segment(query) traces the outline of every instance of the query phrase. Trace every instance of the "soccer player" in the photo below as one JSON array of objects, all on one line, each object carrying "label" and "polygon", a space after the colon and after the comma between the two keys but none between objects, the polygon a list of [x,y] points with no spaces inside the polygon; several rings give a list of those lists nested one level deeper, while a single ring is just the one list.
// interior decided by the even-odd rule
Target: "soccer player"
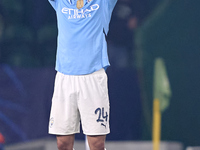
[{"label": "soccer player", "polygon": [[59,150],[73,150],[74,140],[75,134],[80,132],[80,121],[81,121],[83,132],[87,137],[90,149],[91,150],[105,150],[105,144],[106,134],[110,133],[109,124],[109,103],[107,83],[107,76],[105,71],[109,64],[107,53],[107,47],[106,38],[109,28],[109,24],[112,12],[117,1],[118,0],[49,0],[50,3],[56,11],[58,28],[58,43],[57,47],[56,70],[57,71],[51,109],[49,125],[49,134],[55,134],[57,138],[57,145]]}]

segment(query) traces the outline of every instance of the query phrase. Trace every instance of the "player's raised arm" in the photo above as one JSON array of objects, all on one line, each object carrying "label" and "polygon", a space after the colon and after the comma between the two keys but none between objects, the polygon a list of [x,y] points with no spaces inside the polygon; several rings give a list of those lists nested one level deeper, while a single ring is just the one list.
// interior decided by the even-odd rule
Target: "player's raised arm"
[{"label": "player's raised arm", "polygon": [[59,0],[48,0],[54,9],[56,10],[57,2]]},{"label": "player's raised arm", "polygon": [[116,4],[118,0],[107,0],[109,1],[109,5],[112,10]]}]

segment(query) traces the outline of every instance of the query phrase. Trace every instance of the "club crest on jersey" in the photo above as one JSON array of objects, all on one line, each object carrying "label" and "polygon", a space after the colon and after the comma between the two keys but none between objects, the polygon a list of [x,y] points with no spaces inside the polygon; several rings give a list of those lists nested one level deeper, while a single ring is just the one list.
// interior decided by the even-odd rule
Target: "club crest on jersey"
[{"label": "club crest on jersey", "polygon": [[65,7],[62,9],[62,13],[68,15],[68,19],[78,19],[92,17],[92,12],[97,11],[99,9],[99,5],[97,4],[93,4],[95,5],[91,5],[89,8],[85,9],[74,9]]}]

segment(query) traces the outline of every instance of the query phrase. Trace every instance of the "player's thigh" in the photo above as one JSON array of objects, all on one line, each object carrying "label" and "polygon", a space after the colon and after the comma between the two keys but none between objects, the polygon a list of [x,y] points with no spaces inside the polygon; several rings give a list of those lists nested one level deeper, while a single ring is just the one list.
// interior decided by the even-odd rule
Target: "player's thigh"
[{"label": "player's thigh", "polygon": [[86,77],[85,81],[81,83],[81,90],[79,98],[79,104],[78,102],[79,111],[81,115],[81,120],[82,124],[83,132],[86,135],[105,135],[109,133],[110,133],[109,122],[109,117],[110,107],[108,94],[107,81],[107,76],[104,70],[102,69]]},{"label": "player's thigh", "polygon": [[87,135],[88,143],[91,149],[97,149],[95,148],[104,149],[105,147],[105,145],[106,135],[99,135],[93,136]]},{"label": "player's thigh", "polygon": [[71,94],[76,92],[74,90],[74,82],[71,82],[75,80],[72,80],[72,76],[66,75],[63,74],[58,72],[56,76],[54,91],[52,102],[50,117],[49,128],[49,132],[50,134],[61,135],[69,135],[77,133],[81,132],[80,131],[80,116],[77,105],[77,98],[76,94]]}]

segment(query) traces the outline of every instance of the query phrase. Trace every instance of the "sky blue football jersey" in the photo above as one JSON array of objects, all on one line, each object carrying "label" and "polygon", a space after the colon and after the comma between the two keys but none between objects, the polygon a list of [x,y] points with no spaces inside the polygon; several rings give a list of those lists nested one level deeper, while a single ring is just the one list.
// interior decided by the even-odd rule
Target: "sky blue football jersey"
[{"label": "sky blue football jersey", "polygon": [[83,8],[79,9],[78,10],[76,6],[77,0],[48,0],[56,11],[58,28],[58,40],[57,47],[56,66],[56,70],[64,74],[72,75],[76,75],[89,74],[98,70],[102,68],[106,68],[109,66],[109,62],[107,53],[107,49],[106,36],[108,32],[111,15],[117,0],[84,0],[84,4]]}]

